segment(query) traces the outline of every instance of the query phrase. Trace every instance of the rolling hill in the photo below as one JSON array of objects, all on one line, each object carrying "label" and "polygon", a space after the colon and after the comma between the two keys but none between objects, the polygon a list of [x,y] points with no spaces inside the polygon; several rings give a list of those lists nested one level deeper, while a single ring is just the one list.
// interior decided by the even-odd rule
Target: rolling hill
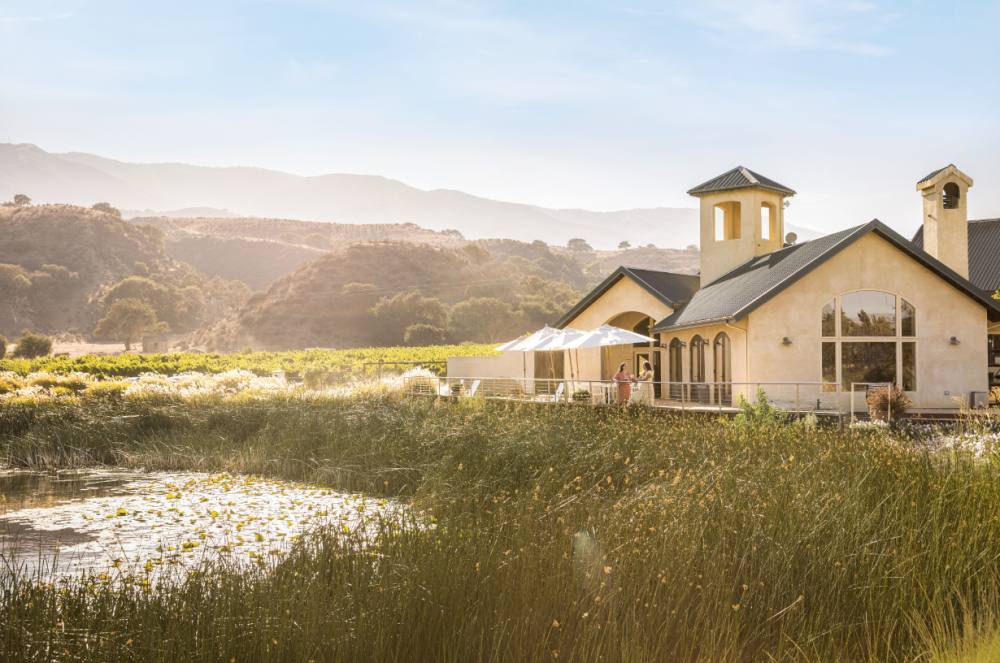
[{"label": "rolling hill", "polygon": [[[150,210],[178,210],[174,217],[199,215],[190,208],[233,210],[256,217],[296,219],[354,225],[411,223],[432,230],[456,229],[469,239],[507,238],[530,242],[537,239],[552,245],[565,245],[570,238],[581,237],[597,249],[614,250],[623,239],[634,245],[681,248],[698,243],[698,211],[693,208],[664,208],[601,212],[571,209],[555,210],[524,204],[496,201],[445,189],[424,191],[388,178],[369,175],[338,174],[304,177],[260,168],[238,167],[216,168],[173,163],[133,164],[84,153],[51,154],[32,144],[4,144],[0,146],[0,199],[8,200],[20,192],[29,196],[37,203],[69,203],[88,206],[105,200],[120,209],[147,210],[142,216],[171,215]],[[805,240],[817,234],[801,229],[791,228]]]},{"label": "rolling hill", "polygon": [[213,321],[227,312],[225,305],[214,300],[210,292],[229,287],[177,261],[166,252],[161,234],[156,228],[135,225],[110,214],[71,205],[45,205],[18,209],[0,208],[0,265],[15,265],[23,269],[32,286],[21,293],[20,306],[12,308],[10,293],[0,293],[0,332],[10,337],[25,327],[47,333],[66,332],[88,338],[105,311],[101,298],[111,286],[137,273],[136,263],[141,263],[144,272],[164,283],[175,283],[179,288],[194,287],[198,293],[199,311],[192,311],[191,321],[198,325]]}]

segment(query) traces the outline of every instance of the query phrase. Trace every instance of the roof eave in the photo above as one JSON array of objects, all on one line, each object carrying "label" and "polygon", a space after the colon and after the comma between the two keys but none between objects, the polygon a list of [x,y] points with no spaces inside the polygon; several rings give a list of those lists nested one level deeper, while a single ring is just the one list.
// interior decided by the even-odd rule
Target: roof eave
[{"label": "roof eave", "polygon": [[695,328],[721,324],[732,323],[743,318],[738,318],[734,316],[723,317],[698,321],[676,325],[664,326],[655,326],[649,331],[652,333],[663,333],[679,331]]},{"label": "roof eave", "polygon": [[793,190],[770,186],[760,183],[749,184],[701,190],[695,189],[688,190],[686,193],[694,197],[699,197],[711,194],[744,189],[760,188],[780,194],[786,197],[791,197],[797,194]]}]

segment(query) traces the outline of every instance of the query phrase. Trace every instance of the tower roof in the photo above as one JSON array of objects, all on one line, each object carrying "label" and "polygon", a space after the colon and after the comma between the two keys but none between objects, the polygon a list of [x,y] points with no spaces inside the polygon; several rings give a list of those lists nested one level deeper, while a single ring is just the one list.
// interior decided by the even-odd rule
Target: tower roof
[{"label": "tower roof", "polygon": [[936,170],[919,180],[916,186],[917,190],[926,189],[949,175],[954,174],[966,182],[967,186],[971,187],[973,183],[972,179],[963,173],[952,163],[947,166]]},{"label": "tower roof", "polygon": [[747,188],[761,188],[777,192],[786,196],[795,195],[795,191],[768,178],[743,167],[739,166],[727,172],[691,189],[687,193],[694,196],[723,191]]}]

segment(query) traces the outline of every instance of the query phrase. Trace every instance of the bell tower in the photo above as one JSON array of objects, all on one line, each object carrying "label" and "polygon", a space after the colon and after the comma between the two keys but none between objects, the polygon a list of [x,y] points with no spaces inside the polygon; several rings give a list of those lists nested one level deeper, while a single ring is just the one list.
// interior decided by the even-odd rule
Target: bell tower
[{"label": "bell tower", "polygon": [[967,279],[969,275],[967,192],[973,185],[973,180],[960,171],[953,164],[936,171],[921,180],[916,186],[923,198],[923,246],[925,251]]},{"label": "bell tower", "polygon": [[772,180],[740,166],[689,190],[688,194],[700,198],[700,225],[701,283],[702,287],[749,259],[784,247],[784,224],[783,215],[785,198],[795,195],[794,191]]}]

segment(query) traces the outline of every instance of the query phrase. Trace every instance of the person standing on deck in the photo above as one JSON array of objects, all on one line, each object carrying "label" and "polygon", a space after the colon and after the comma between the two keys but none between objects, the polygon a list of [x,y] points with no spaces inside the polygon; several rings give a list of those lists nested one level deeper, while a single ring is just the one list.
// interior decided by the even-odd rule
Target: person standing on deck
[{"label": "person standing on deck", "polygon": [[635,392],[632,396],[632,401],[645,405],[653,406],[653,387],[652,383],[654,376],[652,367],[649,361],[644,361],[642,367],[642,371],[636,378],[636,385]]},{"label": "person standing on deck", "polygon": [[622,362],[617,373],[614,375],[613,380],[617,383],[618,389],[618,395],[617,404],[620,405],[628,401],[631,395],[631,384],[633,377],[628,371],[628,362]]}]

